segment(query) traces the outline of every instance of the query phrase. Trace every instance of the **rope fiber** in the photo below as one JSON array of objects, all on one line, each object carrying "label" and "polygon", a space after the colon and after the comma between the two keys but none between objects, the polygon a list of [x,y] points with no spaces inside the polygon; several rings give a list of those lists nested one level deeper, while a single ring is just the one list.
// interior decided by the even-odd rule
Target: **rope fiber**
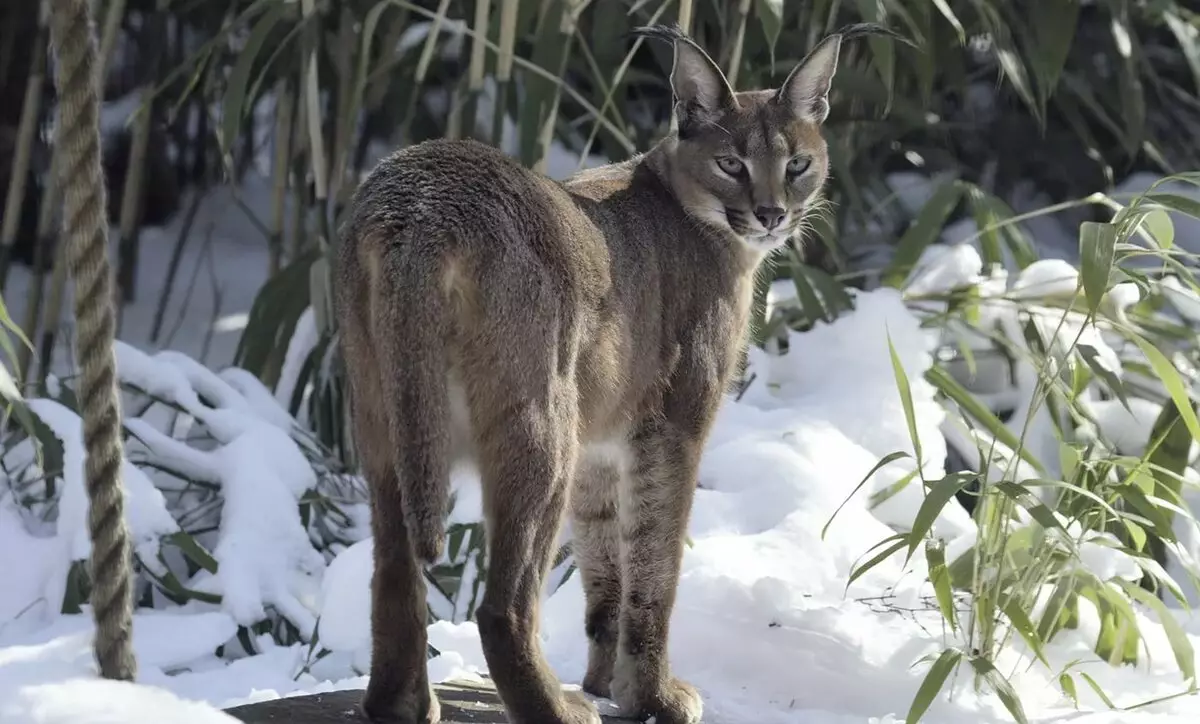
[{"label": "rope fiber", "polygon": [[115,325],[106,210],[106,191],[100,163],[99,88],[97,43],[88,0],[50,0],[50,27],[60,114],[56,143],[61,145],[60,187],[63,195],[63,230],[74,289],[76,328],[76,352],[81,371],[78,388],[86,454],[85,475],[89,504],[91,603],[95,624],[93,648],[101,677],[132,681],[137,674],[132,644],[132,569],[129,536],[124,513],[124,494],[120,473],[123,459],[119,399],[115,373],[114,336]]}]

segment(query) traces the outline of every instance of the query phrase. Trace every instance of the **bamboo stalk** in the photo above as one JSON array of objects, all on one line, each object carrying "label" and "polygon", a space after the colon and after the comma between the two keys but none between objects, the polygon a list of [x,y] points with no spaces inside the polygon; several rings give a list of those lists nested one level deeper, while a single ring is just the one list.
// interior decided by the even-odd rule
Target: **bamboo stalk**
[{"label": "bamboo stalk", "polygon": [[502,0],[499,31],[500,35],[495,77],[496,83],[496,91],[491,139],[492,144],[498,147],[502,144],[504,121],[506,116],[509,88],[513,71],[516,27],[520,0]]},{"label": "bamboo stalk", "polygon": [[37,36],[33,45],[34,53],[30,75],[27,81],[21,116],[17,131],[15,151],[4,207],[3,223],[0,227],[0,290],[6,289],[10,268],[12,251],[19,228],[37,126],[41,113],[42,90],[45,78],[47,47],[48,43],[47,2],[42,0]]},{"label": "bamboo stalk", "polygon": [[51,369],[58,326],[60,322],[68,270],[67,254],[56,252],[49,297],[46,307],[46,314],[42,323],[42,330],[39,348],[39,364],[38,381],[40,388],[44,386]]},{"label": "bamboo stalk", "polygon": [[741,0],[738,9],[739,19],[726,75],[730,87],[736,89],[736,83],[741,63],[747,24],[752,0]]},{"label": "bamboo stalk", "polygon": [[269,269],[272,276],[282,268],[284,249],[283,249],[285,204],[288,186],[288,169],[291,156],[291,141],[294,111],[294,98],[290,84],[285,76],[277,82],[276,93],[276,122],[274,136],[274,155],[272,167],[272,214],[270,222],[269,253]]},{"label": "bamboo stalk", "polygon": [[341,200],[346,183],[348,160],[355,124],[356,109],[352,107],[355,95],[354,66],[354,47],[358,44],[354,26],[357,22],[349,8],[343,5],[339,19],[339,32],[334,52],[336,59],[335,69],[338,75],[337,102],[333,134],[333,152],[329,183],[329,194],[336,202]]},{"label": "bamboo stalk", "polygon": [[483,89],[486,60],[486,40],[489,28],[491,0],[476,0],[473,24],[475,35],[471,37],[466,100],[463,112],[468,135],[472,137],[478,137],[478,101]]},{"label": "bamboo stalk", "polygon": [[195,190],[183,222],[179,230],[174,248],[168,264],[167,275],[159,299],[152,322],[149,337],[150,343],[157,343],[162,329],[163,322],[185,247],[206,190],[206,184],[201,184]]},{"label": "bamboo stalk", "polygon": [[414,86],[399,127],[396,141],[408,142],[410,138],[409,130],[415,116],[417,103],[419,102],[419,90],[424,83],[436,44],[438,34],[445,19],[450,0],[440,0],[436,12],[433,17],[414,74]]},{"label": "bamboo stalk", "polygon": [[116,39],[125,10],[126,0],[109,0],[101,35],[98,59],[98,65],[102,86],[105,73],[112,55]]},{"label": "bamboo stalk", "polygon": [[679,0],[678,23],[682,30],[686,33],[690,33],[690,29],[693,9],[693,4],[692,0]]},{"label": "bamboo stalk", "polygon": [[[311,24],[312,33],[308,33],[305,54],[304,99],[307,111],[306,117],[307,121],[309,160],[313,177],[315,192],[315,203],[322,207],[328,197],[327,178],[327,167],[323,136],[321,126],[320,91],[317,67],[317,56],[319,40],[316,23]],[[306,21],[310,21],[315,12],[315,0],[301,0],[302,15]]]},{"label": "bamboo stalk", "polygon": [[[42,322],[42,304],[45,288],[45,275],[44,262],[55,240],[55,212],[57,204],[57,184],[48,184],[43,198],[38,221],[33,260],[33,278],[28,289],[24,320],[22,328],[26,338],[33,341]],[[18,349],[18,374],[28,375],[30,371],[30,357],[32,350],[22,344]],[[51,178],[58,178],[61,155],[56,153],[52,158]],[[47,325],[57,325],[57,317],[47,320]],[[68,256],[64,253],[57,253],[58,260]]]},{"label": "bamboo stalk", "polygon": [[[550,148],[554,138],[554,133],[561,97],[562,85],[554,85],[552,95],[539,134],[538,143],[539,155],[533,167],[537,172],[545,173]],[[564,45],[558,70],[558,77],[564,77],[570,58],[572,45],[575,38],[576,22],[578,15],[587,4],[587,0],[564,0],[559,30]]]},{"label": "bamboo stalk", "polygon": [[356,184],[364,168],[371,138],[370,132],[372,115],[378,111],[387,95],[391,78],[390,70],[398,61],[397,46],[408,24],[409,8],[401,6],[392,18],[380,44],[381,52],[378,63],[367,75],[367,87],[364,95],[363,108],[365,117],[364,130],[357,138],[352,164],[354,177]]},{"label": "bamboo stalk", "polygon": [[[588,137],[580,154],[577,170],[582,170],[601,127],[601,118],[613,102],[614,96],[631,64],[634,56],[643,43],[644,38],[638,37],[634,41],[629,50],[624,57],[613,78],[597,115],[597,121],[593,125]],[[664,0],[651,16],[648,25],[655,25],[672,0]],[[677,129],[677,120],[672,113],[669,124],[669,132],[674,133]]]},{"label": "bamboo stalk", "polygon": [[[292,251],[291,258],[296,258],[302,254],[306,245],[307,229],[305,214],[308,207],[308,186],[306,178],[304,161],[308,150],[306,144],[302,142],[302,134],[307,125],[308,112],[306,103],[296,102],[295,134],[296,138],[289,163],[289,172],[292,177],[292,194],[294,198],[293,211],[292,240],[291,247]],[[296,93],[303,94],[303,88],[298,84]]]}]

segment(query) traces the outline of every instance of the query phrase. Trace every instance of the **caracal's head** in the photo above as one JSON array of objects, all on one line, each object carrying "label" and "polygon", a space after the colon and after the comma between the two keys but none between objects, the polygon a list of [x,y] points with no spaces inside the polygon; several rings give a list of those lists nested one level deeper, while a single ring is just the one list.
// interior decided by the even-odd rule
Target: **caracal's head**
[{"label": "caracal's head", "polygon": [[664,142],[663,149],[670,157],[670,182],[681,204],[693,219],[731,233],[753,251],[764,255],[798,232],[819,197],[828,173],[828,150],[820,128],[829,113],[828,93],[836,69],[843,33],[828,36],[801,61],[778,89],[734,92],[723,73],[703,49],[675,28],[655,26],[634,32],[674,41],[674,63],[671,76],[678,133]]}]

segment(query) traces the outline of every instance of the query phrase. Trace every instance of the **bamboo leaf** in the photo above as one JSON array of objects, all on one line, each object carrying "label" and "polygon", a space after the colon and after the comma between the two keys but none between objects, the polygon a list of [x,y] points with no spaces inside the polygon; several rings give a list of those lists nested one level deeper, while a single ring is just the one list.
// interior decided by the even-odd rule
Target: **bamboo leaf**
[{"label": "bamboo leaf", "polygon": [[244,110],[252,100],[248,93],[252,70],[269,35],[288,8],[287,3],[277,2],[271,5],[255,24],[230,74],[224,97],[223,108],[221,140],[225,153],[230,153],[238,136]]},{"label": "bamboo leaf", "polygon": [[1153,192],[1145,195],[1144,199],[1200,220],[1200,200],[1179,194],[1162,192]]},{"label": "bamboo leaf", "polygon": [[1077,343],[1075,349],[1077,353],[1091,371],[1103,380],[1111,392],[1116,395],[1124,408],[1132,414],[1128,399],[1127,392],[1124,382],[1110,369],[1103,363],[1095,346],[1084,343]]},{"label": "bamboo leaf", "polygon": [[[1182,490],[1181,478],[1188,464],[1190,454],[1192,438],[1185,424],[1181,424],[1182,420],[1178,409],[1173,405],[1164,405],[1153,425],[1147,447],[1151,451],[1147,459],[1152,466],[1150,471],[1155,481],[1155,496],[1175,502],[1179,501]],[[1161,539],[1151,542],[1154,559],[1161,564],[1167,563]],[[1173,518],[1173,513],[1166,509],[1164,516],[1169,527]]]},{"label": "bamboo leaf", "polygon": [[951,214],[957,206],[963,194],[964,186],[956,180],[951,180],[940,185],[921,210],[912,224],[903,235],[896,246],[893,258],[883,275],[882,284],[899,289],[919,259],[925,248],[937,240]]},{"label": "bamboo leaf", "polygon": [[1090,313],[1094,314],[1099,307],[1108,288],[1108,283],[1113,266],[1115,245],[1117,236],[1116,229],[1112,224],[1086,221],[1081,224],[1080,243],[1081,273],[1082,282]]},{"label": "bamboo leaf", "polygon": [[946,680],[962,659],[962,652],[957,649],[946,649],[939,655],[930,668],[917,691],[906,718],[906,724],[917,724],[942,689]]},{"label": "bamboo leaf", "polygon": [[884,547],[881,551],[866,562],[852,569],[847,581],[847,589],[855,581],[883,561],[909,544],[906,536],[898,533],[888,537],[875,545],[869,550],[874,550]]},{"label": "bamboo leaf", "polygon": [[1197,40],[1199,34],[1195,25],[1184,20],[1177,11],[1168,10],[1162,14],[1165,23],[1175,38],[1191,70],[1198,94],[1200,94],[1200,44]]},{"label": "bamboo leaf", "polygon": [[1078,707],[1078,693],[1074,681],[1070,675],[1065,672],[1058,677],[1058,681],[1060,688],[1067,697],[1071,699],[1072,703]]},{"label": "bamboo leaf", "polygon": [[770,54],[773,57],[782,26],[784,8],[783,0],[756,0],[757,15],[766,38]]},{"label": "bamboo leaf", "polygon": [[1003,704],[1018,724],[1027,724],[1027,719],[1020,700],[1008,679],[1001,674],[990,661],[980,656],[969,657],[969,662],[979,675],[983,677],[993,689]]},{"label": "bamboo leaf", "polygon": [[1079,674],[1109,709],[1115,710],[1117,707],[1094,679],[1088,673],[1080,671]]},{"label": "bamboo leaf", "polygon": [[957,632],[958,628],[957,612],[954,607],[954,602],[949,573],[946,566],[945,557],[945,547],[943,541],[932,539],[925,544],[925,549],[929,580],[934,589],[939,608],[944,619],[949,625],[953,632]]},{"label": "bamboo leaf", "polygon": [[959,406],[999,441],[1014,451],[1040,473],[1045,473],[1045,467],[1022,445],[1016,435],[992,412],[959,383],[943,368],[935,365],[929,368],[925,374],[925,379]]},{"label": "bamboo leaf", "polygon": [[1161,624],[1169,642],[1174,656],[1185,681],[1194,686],[1196,677],[1196,654],[1188,636],[1176,617],[1166,607],[1162,600],[1139,586],[1123,579],[1116,579],[1127,594],[1152,610]]},{"label": "bamboo leaf", "polygon": [[830,526],[840,511],[871,478],[877,471],[889,464],[899,459],[912,457],[907,453],[902,451],[898,451],[889,454],[883,458],[873,466],[841,504],[837,508],[823,527],[821,533],[821,539],[823,540]]},{"label": "bamboo leaf", "polygon": [[1043,643],[1038,636],[1038,631],[1016,598],[1010,598],[1002,608],[1012,625],[1013,629],[1017,631],[1038,660],[1048,667],[1051,666],[1045,656]]},{"label": "bamboo leaf", "polygon": [[929,532],[937,517],[948,502],[965,486],[978,479],[978,474],[967,472],[952,474],[932,484],[917,513],[908,536],[908,553],[906,559],[911,557],[916,548]]},{"label": "bamboo leaf", "polygon": [[910,438],[916,458],[916,464],[919,471],[923,463],[921,445],[915,419],[915,411],[908,378],[893,344],[889,332],[887,335],[890,358],[896,385],[903,407]]},{"label": "bamboo leaf", "polygon": [[1161,209],[1155,209],[1147,213],[1143,221],[1149,233],[1161,249],[1169,249],[1173,247],[1175,231],[1173,222],[1169,214]]},{"label": "bamboo leaf", "polygon": [[1155,374],[1167,390],[1187,428],[1194,439],[1200,440],[1200,424],[1193,409],[1189,394],[1178,372],[1168,359],[1158,349],[1132,330],[1126,329],[1126,336],[1138,346],[1148,359]]},{"label": "bamboo leaf", "polygon": [[1040,0],[1029,7],[1031,15],[1029,24],[1034,40],[1031,44],[1031,62],[1037,79],[1038,102],[1044,115],[1047,100],[1054,92],[1072,46],[1077,25],[1080,6],[1078,0]]}]

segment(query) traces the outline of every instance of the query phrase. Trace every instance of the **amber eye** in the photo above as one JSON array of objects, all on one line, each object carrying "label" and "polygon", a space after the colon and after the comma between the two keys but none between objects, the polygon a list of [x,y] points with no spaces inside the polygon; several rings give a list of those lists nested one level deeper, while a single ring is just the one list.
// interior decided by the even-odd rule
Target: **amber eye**
[{"label": "amber eye", "polygon": [[718,166],[722,171],[731,176],[739,176],[745,169],[743,162],[739,159],[733,156],[722,156],[715,159]]},{"label": "amber eye", "polygon": [[802,174],[808,169],[811,164],[811,159],[801,156],[795,156],[788,161],[786,168],[786,173],[790,176],[798,176]]}]

